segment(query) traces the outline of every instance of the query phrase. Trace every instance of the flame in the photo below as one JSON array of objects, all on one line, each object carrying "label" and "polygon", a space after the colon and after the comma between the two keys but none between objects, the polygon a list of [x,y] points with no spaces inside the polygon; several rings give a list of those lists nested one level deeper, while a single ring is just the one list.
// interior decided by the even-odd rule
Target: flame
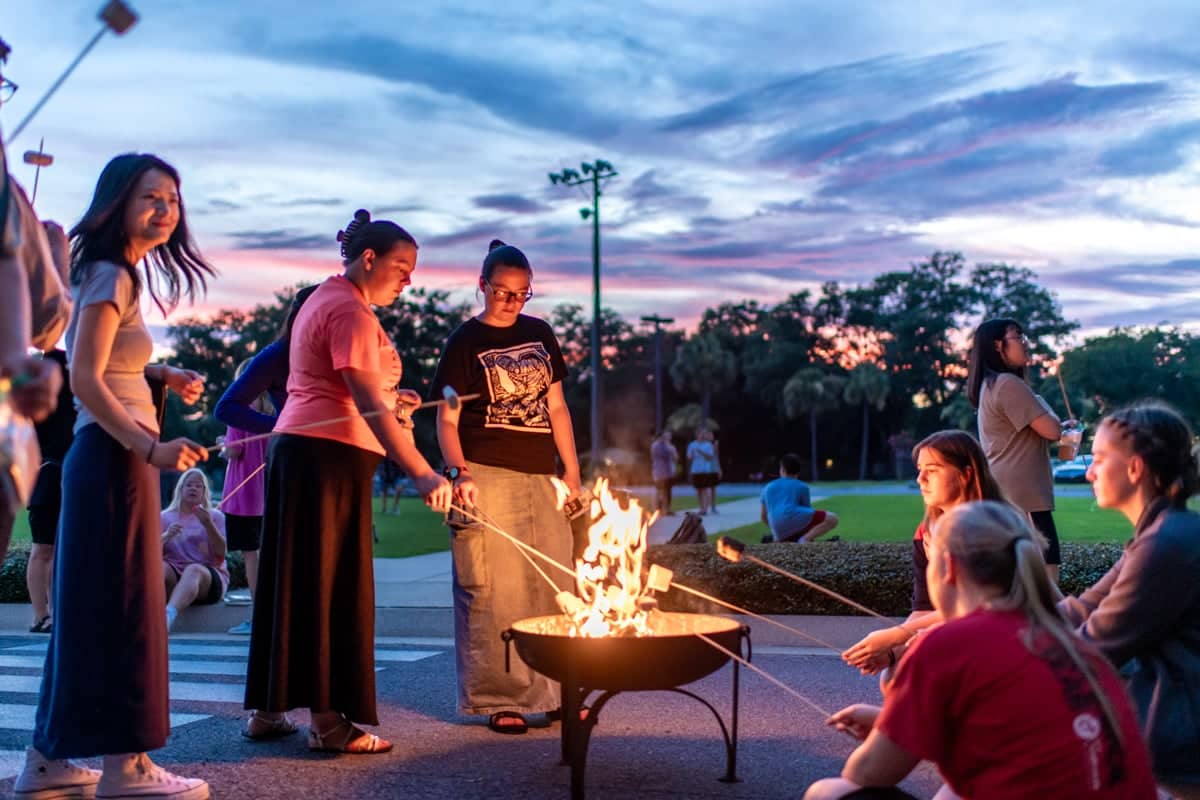
[{"label": "flame", "polygon": [[[572,635],[581,637],[634,636],[649,635],[649,610],[657,606],[652,594],[656,586],[665,589],[660,576],[652,575],[650,581],[643,581],[642,566],[647,543],[647,530],[657,515],[648,515],[633,498],[623,507],[611,491],[607,479],[598,478],[590,492],[585,490],[581,496],[589,521],[588,544],[581,558],[576,560],[576,596],[564,591],[557,597],[560,607],[571,622]],[[559,509],[567,508],[571,493],[564,483],[554,479]]]}]

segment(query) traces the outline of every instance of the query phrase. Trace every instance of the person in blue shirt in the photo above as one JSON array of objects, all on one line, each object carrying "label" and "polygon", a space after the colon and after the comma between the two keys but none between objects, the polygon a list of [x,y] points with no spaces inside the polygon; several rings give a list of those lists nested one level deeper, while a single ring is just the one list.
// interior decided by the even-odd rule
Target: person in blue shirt
[{"label": "person in blue shirt", "polygon": [[771,532],[763,537],[763,542],[784,542],[803,543],[813,541],[833,530],[838,524],[838,517],[831,512],[813,509],[809,486],[797,477],[803,463],[797,455],[788,453],[780,459],[780,477],[766,485],[761,494],[761,520],[769,526]]}]

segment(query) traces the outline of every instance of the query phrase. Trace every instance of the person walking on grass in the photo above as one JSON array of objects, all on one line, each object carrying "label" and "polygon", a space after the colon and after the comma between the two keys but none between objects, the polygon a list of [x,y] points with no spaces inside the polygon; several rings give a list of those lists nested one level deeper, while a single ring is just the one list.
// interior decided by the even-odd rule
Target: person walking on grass
[{"label": "person walking on grass", "polygon": [[762,542],[780,542],[805,543],[814,541],[835,529],[839,521],[835,513],[813,509],[809,486],[798,477],[802,462],[798,455],[789,453],[780,458],[779,477],[766,485],[760,495],[761,519],[769,527],[769,533],[763,537]]}]

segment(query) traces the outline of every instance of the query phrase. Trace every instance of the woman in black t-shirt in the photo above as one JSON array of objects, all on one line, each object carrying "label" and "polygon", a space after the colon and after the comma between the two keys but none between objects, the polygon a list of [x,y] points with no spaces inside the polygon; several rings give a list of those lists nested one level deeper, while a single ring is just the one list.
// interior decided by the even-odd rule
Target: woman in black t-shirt
[{"label": "woman in black t-shirt", "polygon": [[[567,370],[554,333],[545,321],[519,313],[532,294],[532,268],[521,250],[494,240],[477,283],[484,296],[484,311],[463,323],[449,338],[437,369],[432,392],[439,398],[446,385],[463,394],[480,393],[481,399],[455,410],[440,406],[437,435],[457,503],[477,507],[501,529],[563,564],[571,557],[571,532],[565,516],[558,509],[551,477],[557,473],[556,454],[563,464],[563,479],[574,497],[580,490],[580,472],[570,418],[561,383]],[[488,715],[490,728],[501,733],[525,733],[525,714],[554,711],[559,705],[558,685],[513,658],[510,671],[505,671],[504,646],[499,634],[519,618],[556,613],[555,591],[541,578],[514,544],[458,515],[451,514],[458,707],[463,715]]]}]

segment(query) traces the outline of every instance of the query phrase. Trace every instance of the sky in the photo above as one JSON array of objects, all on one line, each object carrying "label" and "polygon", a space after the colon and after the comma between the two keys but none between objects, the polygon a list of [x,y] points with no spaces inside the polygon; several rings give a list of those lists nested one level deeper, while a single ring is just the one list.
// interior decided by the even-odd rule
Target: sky
[{"label": "sky", "polygon": [[[535,266],[533,315],[566,301],[591,307],[591,226],[578,212],[591,201],[583,189],[551,185],[547,173],[602,158],[618,170],[602,195],[603,301],[631,321],[655,312],[692,326],[706,307],[750,297],[768,304],[831,279],[855,285],[944,249],[962,251],[969,263],[1002,261],[1032,268],[1087,334],[1118,325],[1166,323],[1200,328],[1200,48],[1200,4],[1183,0],[937,3],[665,0],[556,3],[537,1],[402,4],[361,0],[132,0],[141,21],[123,37],[106,35],[8,152],[14,175],[31,189],[34,171],[19,158],[43,138],[56,163],[40,175],[38,214],[70,224],[79,218],[106,160],[131,149],[157,153],[179,168],[190,227],[219,274],[203,302],[176,315],[269,302],[275,290],[340,271],[335,234],[360,206],[409,228],[422,245],[415,283],[471,300],[487,242],[496,237],[523,248]],[[0,113],[0,125],[9,132],[98,28],[99,0],[0,0],[0,35],[14,48],[4,74],[22,87]]]}]

